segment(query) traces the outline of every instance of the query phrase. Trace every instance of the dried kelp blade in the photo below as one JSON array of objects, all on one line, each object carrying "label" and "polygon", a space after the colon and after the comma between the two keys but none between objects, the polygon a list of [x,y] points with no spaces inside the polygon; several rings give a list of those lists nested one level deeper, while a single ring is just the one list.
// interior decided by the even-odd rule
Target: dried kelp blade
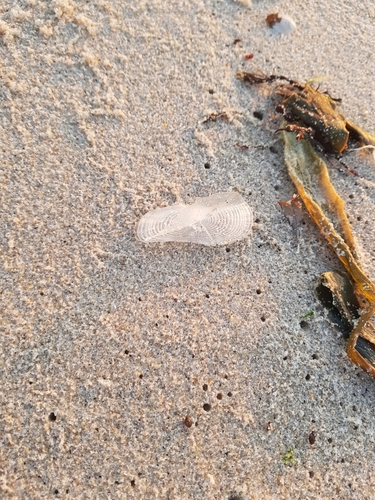
[{"label": "dried kelp blade", "polygon": [[345,204],[332,185],[326,164],[317,154],[308,138],[297,141],[295,133],[282,132],[285,146],[284,150],[285,160],[289,174],[295,185],[299,195],[303,201],[309,213],[328,241],[354,281],[358,284],[359,290],[370,303],[375,303],[375,286],[362,270],[357,262],[355,244],[350,225],[345,212]]},{"label": "dried kelp blade", "polygon": [[345,339],[348,339],[357,319],[359,318],[359,303],[352,283],[348,274],[343,272],[336,271],[323,273],[319,278],[315,291],[317,298],[328,311],[329,318],[337,327],[342,333]]},{"label": "dried kelp blade", "polygon": [[[360,334],[356,340],[354,347],[355,351],[373,367],[373,372],[367,370],[373,375],[375,375],[375,330],[374,325],[369,321],[362,330]],[[372,339],[368,340],[369,335]]]},{"label": "dried kelp blade", "polygon": [[363,130],[359,127],[351,122],[347,120],[346,121],[346,127],[350,133],[352,135],[361,141],[364,145],[375,146],[375,136],[372,135]]},{"label": "dried kelp blade", "polygon": [[305,85],[302,89],[296,89],[294,84],[291,86],[281,86],[276,92],[284,97],[283,104],[287,112],[291,114],[297,119],[302,121],[304,125],[313,129],[315,138],[327,149],[331,149],[337,152],[342,152],[346,147],[349,136],[349,132],[346,128],[346,122],[345,118],[340,112],[334,100],[328,95],[320,92],[314,89],[309,85]]},{"label": "dried kelp blade", "polygon": [[138,239],[143,242],[185,242],[201,244],[211,246],[229,244],[246,237],[251,229],[253,221],[252,210],[238,192],[221,192],[208,197],[198,198],[192,205],[174,205],[156,209],[144,215],[138,223],[137,232]]},{"label": "dried kelp blade", "polygon": [[289,173],[309,213],[345,267],[354,283],[356,294],[361,300],[366,299],[369,305],[356,321],[348,301],[344,285],[335,278],[330,280],[325,280],[325,285],[330,291],[332,299],[326,298],[321,302],[328,301],[328,306],[334,306],[335,311],[331,308],[331,313],[341,315],[345,310],[350,313],[341,326],[348,329],[353,325],[354,329],[350,332],[347,348],[347,353],[349,358],[373,376],[375,376],[375,329],[371,319],[375,312],[375,286],[362,270],[356,259],[356,254],[354,240],[345,211],[345,205],[331,183],[326,164],[318,155],[307,138],[298,141],[294,133],[283,132],[285,160]]},{"label": "dried kelp blade", "polygon": [[[337,106],[341,99],[333,98],[326,92],[321,92],[307,83],[303,84],[280,75],[267,75],[261,72],[251,73],[239,70],[236,77],[250,84],[272,83],[278,81],[287,83],[277,87],[276,93],[283,97],[282,105],[280,111],[284,108],[284,116],[288,118],[289,122],[293,121],[295,127],[297,120],[301,121],[300,125],[310,128],[314,131],[314,139],[318,141],[326,151],[343,152],[347,147],[349,137],[363,144],[375,146],[375,136],[368,133],[345,118]],[[270,22],[276,22],[278,15],[270,15]]]},{"label": "dried kelp blade", "polygon": [[375,313],[375,303],[373,303],[360,317],[355,327],[351,333],[347,345],[347,352],[348,356],[352,361],[360,366],[375,378],[375,327],[371,319]]}]

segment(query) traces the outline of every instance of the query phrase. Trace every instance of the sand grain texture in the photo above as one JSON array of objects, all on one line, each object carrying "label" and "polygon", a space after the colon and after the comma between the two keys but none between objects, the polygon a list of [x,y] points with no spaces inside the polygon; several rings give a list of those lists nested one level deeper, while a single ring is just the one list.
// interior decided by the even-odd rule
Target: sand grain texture
[{"label": "sand grain texture", "polygon": [[[268,73],[280,73],[300,81],[330,74],[325,84],[332,95],[343,97],[343,113],[369,131],[375,133],[375,53],[375,9],[372,1],[237,2],[231,1],[131,1],[4,0],[0,8],[1,95],[1,192],[0,196],[1,288],[1,404],[0,497],[6,499],[75,498],[110,499],[375,499],[374,381],[347,360],[342,337],[330,326],[314,299],[313,288],[319,273],[340,267],[338,261],[307,217],[299,243],[276,201],[289,199],[295,191],[285,169],[269,87],[249,88],[235,78],[237,70],[257,67]],[[181,244],[143,245],[135,240],[136,221],[148,210],[229,190],[237,190],[253,208],[256,221],[253,237],[225,247],[203,247]],[[370,153],[361,151],[346,159],[368,182],[332,171],[333,183],[346,201],[366,272],[375,279],[374,166]],[[298,27],[290,36],[280,36],[266,26],[266,15],[277,11],[292,18]],[[281,460],[291,447],[298,462],[289,466]],[[315,444],[308,442],[314,430]],[[251,62],[243,57],[253,52]]]}]

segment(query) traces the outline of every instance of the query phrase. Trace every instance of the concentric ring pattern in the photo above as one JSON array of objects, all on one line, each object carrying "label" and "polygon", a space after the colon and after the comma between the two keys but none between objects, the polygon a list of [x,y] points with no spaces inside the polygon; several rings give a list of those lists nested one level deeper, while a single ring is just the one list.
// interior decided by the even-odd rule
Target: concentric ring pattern
[{"label": "concentric ring pattern", "polygon": [[252,227],[253,217],[251,208],[237,192],[228,192],[226,193],[219,193],[203,198],[199,198],[191,205],[176,205],[156,209],[144,215],[138,223],[137,232],[138,239],[143,242],[165,242],[169,241],[194,243],[206,245],[221,245],[228,244],[246,237]]}]

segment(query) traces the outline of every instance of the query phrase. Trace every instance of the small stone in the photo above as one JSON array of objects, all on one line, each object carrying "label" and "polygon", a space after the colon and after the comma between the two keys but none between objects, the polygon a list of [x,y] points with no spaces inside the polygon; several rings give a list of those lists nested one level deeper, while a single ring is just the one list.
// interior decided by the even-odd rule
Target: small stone
[{"label": "small stone", "polygon": [[277,13],[273,13],[268,15],[266,19],[268,26],[272,28],[275,31],[280,34],[289,34],[293,32],[296,28],[294,21],[290,17],[286,16],[281,16]]},{"label": "small stone", "polygon": [[237,0],[238,4],[239,4],[247,8],[251,8],[252,6],[252,1],[250,0]]},{"label": "small stone", "polygon": [[314,431],[312,431],[309,435],[309,441],[310,445],[313,445],[315,443],[316,439],[316,435]]},{"label": "small stone", "polygon": [[184,425],[188,428],[192,427],[193,423],[193,420],[188,416],[186,416],[184,420]]}]

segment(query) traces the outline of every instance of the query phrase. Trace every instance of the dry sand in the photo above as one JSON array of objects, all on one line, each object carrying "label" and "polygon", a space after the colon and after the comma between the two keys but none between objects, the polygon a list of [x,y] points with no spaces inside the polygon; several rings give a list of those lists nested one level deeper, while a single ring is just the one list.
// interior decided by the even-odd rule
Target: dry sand
[{"label": "dry sand", "polygon": [[[1,346],[1,499],[246,499],[375,499],[375,381],[346,358],[344,339],[327,321],[312,292],[319,273],[341,267],[308,217],[298,243],[277,202],[289,199],[295,190],[286,172],[269,87],[249,88],[235,78],[238,68],[259,69],[301,80],[328,75],[322,86],[343,99],[344,114],[374,134],[375,130],[375,6],[373,0],[254,1],[208,0],[144,1],[3,0],[0,10],[1,88]],[[150,209],[227,190],[237,190],[255,210],[256,225],[250,238],[227,247],[210,248],[186,244],[141,244],[135,240],[135,222]],[[370,182],[332,170],[332,179],[347,205],[366,271],[375,280],[374,163],[369,154],[346,159]],[[281,37],[266,26],[265,18],[271,11],[289,15],[298,27],[293,34]],[[211,113],[226,113],[229,119],[203,122]],[[281,458],[293,447],[296,462],[286,465]],[[316,443],[309,444],[310,432],[315,431]],[[253,111],[263,112],[263,120],[253,117]],[[243,58],[253,52],[252,62]],[[248,144],[248,151],[235,144]]]}]

